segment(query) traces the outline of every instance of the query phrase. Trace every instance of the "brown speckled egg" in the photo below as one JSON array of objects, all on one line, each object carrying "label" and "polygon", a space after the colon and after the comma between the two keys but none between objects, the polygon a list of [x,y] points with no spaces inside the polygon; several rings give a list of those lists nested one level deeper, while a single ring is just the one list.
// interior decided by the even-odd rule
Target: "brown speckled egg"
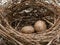
[{"label": "brown speckled egg", "polygon": [[33,33],[34,32],[34,28],[31,26],[24,26],[21,30],[21,32],[28,34]]},{"label": "brown speckled egg", "polygon": [[40,32],[46,30],[47,28],[47,26],[45,22],[41,20],[37,21],[34,25],[34,27],[36,32]]}]

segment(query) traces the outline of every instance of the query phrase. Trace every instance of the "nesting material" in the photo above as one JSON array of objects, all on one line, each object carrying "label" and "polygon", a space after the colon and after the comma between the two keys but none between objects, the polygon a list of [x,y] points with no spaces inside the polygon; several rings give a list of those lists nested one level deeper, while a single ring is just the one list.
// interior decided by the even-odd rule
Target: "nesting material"
[{"label": "nesting material", "polygon": [[36,32],[40,32],[46,30],[47,28],[46,23],[44,21],[40,20],[38,21],[34,24],[34,27]]},{"label": "nesting material", "polygon": [[21,32],[28,34],[33,33],[34,32],[34,28],[31,26],[24,26],[21,30]]}]

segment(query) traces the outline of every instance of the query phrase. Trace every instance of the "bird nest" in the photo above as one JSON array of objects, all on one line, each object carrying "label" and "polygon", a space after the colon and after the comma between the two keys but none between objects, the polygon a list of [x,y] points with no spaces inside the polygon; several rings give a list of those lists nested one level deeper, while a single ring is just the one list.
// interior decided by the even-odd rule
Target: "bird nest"
[{"label": "bird nest", "polygon": [[[58,6],[51,4],[50,4],[43,2],[28,1],[25,1],[21,3],[14,3],[9,5],[8,8],[6,8],[1,11],[4,11],[0,14],[1,20],[0,29],[1,27],[0,32],[0,34],[7,40],[12,41],[11,44],[12,42],[17,44],[13,44],[16,45],[52,45],[56,43],[53,43],[57,40],[54,40],[58,37],[59,37],[60,28],[59,30],[60,21],[60,14],[59,16],[60,13],[59,12],[60,8]],[[34,23],[39,20],[42,20],[46,22],[47,28],[48,29],[43,31],[36,33],[38,32],[36,32],[29,34],[21,33],[20,31],[23,26],[31,25],[34,26]],[[59,38],[58,39],[59,41]]]}]

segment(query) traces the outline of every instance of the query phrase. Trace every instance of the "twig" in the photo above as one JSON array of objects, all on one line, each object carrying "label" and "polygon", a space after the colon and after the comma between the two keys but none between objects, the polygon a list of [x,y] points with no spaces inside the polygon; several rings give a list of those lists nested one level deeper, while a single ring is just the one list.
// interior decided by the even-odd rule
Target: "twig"
[{"label": "twig", "polygon": [[7,37],[16,42],[20,45],[24,45],[18,41],[6,33],[4,32],[0,29],[0,34],[1,34],[6,37]]},{"label": "twig", "polygon": [[19,26],[20,22],[19,20],[19,22],[15,28],[16,31],[18,26]]},{"label": "twig", "polygon": [[52,43],[57,37],[55,37],[46,45],[51,45]]},{"label": "twig", "polygon": [[54,15],[54,24],[56,21],[56,15]]},{"label": "twig", "polygon": [[47,20],[48,19],[42,18],[51,25],[55,25],[54,24]]}]

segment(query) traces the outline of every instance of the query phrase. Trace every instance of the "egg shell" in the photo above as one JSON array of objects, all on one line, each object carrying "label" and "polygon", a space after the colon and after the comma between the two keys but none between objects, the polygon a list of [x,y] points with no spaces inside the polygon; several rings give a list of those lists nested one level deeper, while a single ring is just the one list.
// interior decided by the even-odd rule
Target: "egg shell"
[{"label": "egg shell", "polygon": [[21,30],[21,32],[29,34],[34,32],[34,28],[31,26],[24,26]]},{"label": "egg shell", "polygon": [[34,27],[35,31],[39,32],[43,31],[47,29],[47,26],[45,22],[41,20],[37,21],[34,25]]}]

